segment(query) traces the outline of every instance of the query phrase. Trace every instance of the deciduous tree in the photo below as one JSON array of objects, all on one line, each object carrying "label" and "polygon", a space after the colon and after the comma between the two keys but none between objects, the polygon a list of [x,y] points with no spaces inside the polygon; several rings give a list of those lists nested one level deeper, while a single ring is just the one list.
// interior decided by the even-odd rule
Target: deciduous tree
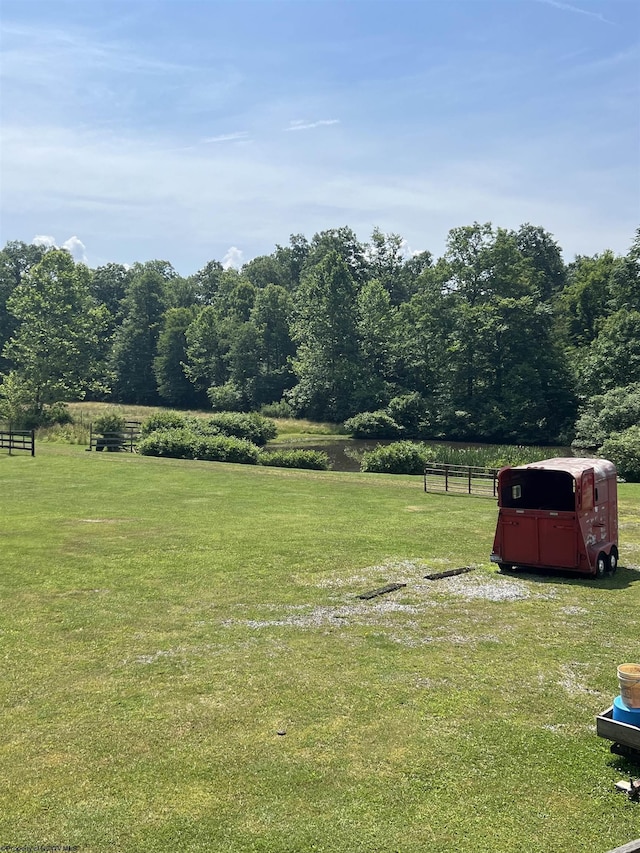
[{"label": "deciduous tree", "polygon": [[91,272],[82,264],[77,264],[66,250],[55,249],[47,252],[38,263],[26,273],[7,301],[7,309],[17,321],[17,328],[4,348],[4,355],[12,366],[11,382],[21,387],[21,394],[28,390],[30,407],[36,416],[41,415],[46,405],[57,401],[79,399],[90,389],[101,387],[104,371],[100,342],[108,322],[106,308],[97,305],[91,294]]}]

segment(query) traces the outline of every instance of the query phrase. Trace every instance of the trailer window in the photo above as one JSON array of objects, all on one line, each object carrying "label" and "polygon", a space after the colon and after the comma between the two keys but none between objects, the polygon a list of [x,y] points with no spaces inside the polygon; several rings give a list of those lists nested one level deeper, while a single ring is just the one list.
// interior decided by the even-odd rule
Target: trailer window
[{"label": "trailer window", "polygon": [[[575,480],[569,472],[539,469],[522,469],[513,474],[512,479],[502,490],[502,506],[523,509],[561,511],[575,511]],[[517,483],[512,481],[518,479]]]},{"label": "trailer window", "polygon": [[581,499],[581,508],[584,512],[592,509],[594,505],[594,496],[597,503],[597,490],[595,487],[594,473],[592,469],[583,472],[582,478]]}]

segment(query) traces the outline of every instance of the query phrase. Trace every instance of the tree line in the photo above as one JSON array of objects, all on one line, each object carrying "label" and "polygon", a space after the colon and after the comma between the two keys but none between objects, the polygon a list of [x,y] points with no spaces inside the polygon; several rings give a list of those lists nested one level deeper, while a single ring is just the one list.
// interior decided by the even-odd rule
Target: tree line
[{"label": "tree line", "polygon": [[85,397],[123,403],[235,411],[262,411],[341,423],[363,412],[395,414],[400,425],[422,437],[526,443],[568,443],[577,434],[593,442],[598,429],[606,438],[611,430],[602,420],[603,410],[612,409],[617,431],[639,424],[640,415],[640,228],[625,256],[606,251],[564,263],[560,246],[545,229],[527,224],[513,230],[476,223],[450,230],[443,256],[436,258],[428,251],[406,257],[402,237],[375,229],[368,242],[361,242],[349,227],[325,230],[308,239],[300,234],[235,271],[213,259],[192,276],[180,276],[168,261],[154,260],[128,267],[114,262],[91,270],[60,249],[9,241],[0,253],[0,406],[6,420],[40,423],[55,417],[56,403]]}]

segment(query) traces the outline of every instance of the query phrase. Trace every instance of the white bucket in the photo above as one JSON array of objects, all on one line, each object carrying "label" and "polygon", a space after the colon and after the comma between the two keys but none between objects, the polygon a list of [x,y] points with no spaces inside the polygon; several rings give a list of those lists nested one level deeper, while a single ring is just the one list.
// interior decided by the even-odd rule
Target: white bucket
[{"label": "white bucket", "polygon": [[640,709],[640,664],[621,664],[617,668],[618,679],[621,699],[626,706],[631,709]]}]

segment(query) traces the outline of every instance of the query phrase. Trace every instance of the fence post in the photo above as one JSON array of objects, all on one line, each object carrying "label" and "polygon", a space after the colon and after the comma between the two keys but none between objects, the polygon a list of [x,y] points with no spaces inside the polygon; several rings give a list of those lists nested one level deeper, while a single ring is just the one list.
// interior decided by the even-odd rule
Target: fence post
[{"label": "fence post", "polygon": [[35,455],[35,431],[33,428],[31,431],[31,456],[34,457]]},{"label": "fence post", "polygon": [[471,472],[471,466],[468,466],[468,493],[471,494],[471,481],[472,477]]}]

